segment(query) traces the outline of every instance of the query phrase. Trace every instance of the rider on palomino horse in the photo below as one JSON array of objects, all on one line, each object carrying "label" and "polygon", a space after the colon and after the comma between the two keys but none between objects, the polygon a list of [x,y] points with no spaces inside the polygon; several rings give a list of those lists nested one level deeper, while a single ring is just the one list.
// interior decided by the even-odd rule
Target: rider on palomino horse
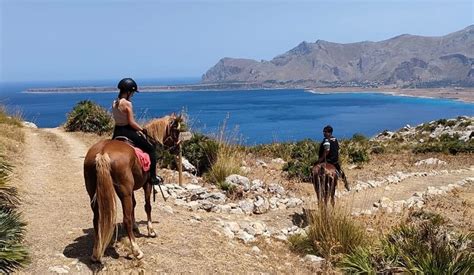
[{"label": "rider on palomino horse", "polygon": [[319,158],[317,164],[323,163],[327,162],[335,166],[340,177],[343,179],[345,187],[348,191],[350,190],[349,185],[344,173],[341,168],[339,161],[339,144],[336,138],[332,136],[333,128],[328,124],[323,130],[324,138],[320,145],[319,150]]},{"label": "rider on palomino horse", "polygon": [[117,99],[113,101],[112,109],[113,117],[115,122],[115,126],[113,134],[113,139],[119,136],[128,138],[130,140],[138,147],[150,155],[150,172],[151,182],[153,185],[161,183],[157,177],[156,173],[157,155],[155,146],[148,141],[145,136],[147,134],[145,129],[142,127],[135,121],[131,99],[134,93],[138,91],[136,82],[130,78],[123,78],[118,84],[119,94]]}]

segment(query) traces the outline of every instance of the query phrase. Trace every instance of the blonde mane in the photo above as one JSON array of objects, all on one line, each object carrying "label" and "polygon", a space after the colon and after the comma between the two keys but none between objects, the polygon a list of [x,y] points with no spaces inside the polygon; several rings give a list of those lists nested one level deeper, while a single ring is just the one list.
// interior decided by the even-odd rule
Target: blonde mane
[{"label": "blonde mane", "polygon": [[144,128],[147,130],[148,134],[149,135],[162,144],[163,144],[165,138],[167,134],[168,130],[170,126],[170,123],[173,119],[174,118],[168,115],[161,118],[155,119],[152,120],[147,123]]}]

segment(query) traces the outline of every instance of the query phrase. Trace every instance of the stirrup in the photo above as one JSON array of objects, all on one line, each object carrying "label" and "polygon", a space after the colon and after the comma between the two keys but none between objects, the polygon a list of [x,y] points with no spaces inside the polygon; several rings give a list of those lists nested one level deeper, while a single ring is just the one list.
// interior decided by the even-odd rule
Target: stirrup
[{"label": "stirrup", "polygon": [[157,175],[154,177],[156,178],[150,177],[150,181],[152,185],[161,185],[163,182],[163,178]]}]

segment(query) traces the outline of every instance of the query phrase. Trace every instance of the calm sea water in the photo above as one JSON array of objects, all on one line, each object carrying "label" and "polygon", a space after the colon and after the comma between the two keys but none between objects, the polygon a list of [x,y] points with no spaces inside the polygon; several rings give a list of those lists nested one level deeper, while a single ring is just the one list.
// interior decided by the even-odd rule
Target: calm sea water
[{"label": "calm sea water", "polygon": [[[371,93],[316,94],[300,90],[256,90],[251,91],[164,92],[158,93],[142,93],[134,95],[133,102],[137,118],[142,121],[174,112],[179,112],[184,109],[189,115],[192,129],[206,133],[216,133],[225,122],[228,135],[241,137],[241,141],[247,144],[269,143],[275,141],[292,141],[310,138],[318,140],[322,138],[322,128],[330,123],[335,130],[335,137],[350,137],[355,133],[361,133],[367,136],[372,136],[386,129],[395,130],[407,124],[414,125],[428,121],[465,115],[474,116],[474,105],[450,100],[403,97]],[[46,87],[90,86],[94,85],[115,86],[115,81],[94,82],[14,83],[0,83],[0,104],[6,105],[10,112],[20,111],[26,120],[34,122],[40,127],[55,127],[64,123],[68,113],[81,100],[92,100],[109,109],[117,93],[36,94],[22,93],[26,88]],[[187,79],[161,81],[140,81],[141,85],[190,83],[196,80]]]}]

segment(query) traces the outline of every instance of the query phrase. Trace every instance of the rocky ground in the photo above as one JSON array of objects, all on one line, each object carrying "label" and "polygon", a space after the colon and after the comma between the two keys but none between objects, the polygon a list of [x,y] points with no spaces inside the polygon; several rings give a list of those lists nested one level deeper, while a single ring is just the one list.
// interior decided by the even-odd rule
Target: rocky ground
[{"label": "rocky ground", "polygon": [[[105,263],[102,267],[89,261],[93,245],[92,216],[82,177],[82,162],[88,147],[100,138],[95,136],[75,133],[67,133],[58,128],[50,129],[25,128],[26,140],[15,166],[14,184],[18,186],[23,200],[22,208],[24,219],[28,222],[26,238],[26,245],[30,248],[32,263],[19,273],[83,273],[115,271],[136,273],[147,272],[182,273],[186,272],[213,273],[314,273],[321,270],[323,259],[292,253],[286,241],[289,235],[304,231],[305,224],[302,218],[303,208],[315,208],[315,195],[311,184],[287,179],[281,169],[284,163],[281,159],[259,158],[249,155],[242,164],[245,174],[228,176],[227,181],[241,190],[239,196],[229,197],[222,191],[189,172],[185,172],[185,183],[181,186],[177,184],[177,172],[170,170],[161,170],[160,174],[165,178],[164,190],[166,202],[158,192],[152,213],[158,238],[150,238],[145,235],[138,236],[138,242],[145,255],[140,261],[131,256],[121,227],[114,243],[106,252]],[[454,227],[466,231],[472,230],[473,208],[474,158],[466,153],[455,156],[443,154],[404,155],[395,153],[375,156],[370,165],[346,168],[352,187],[351,192],[338,188],[336,205],[344,206],[353,217],[366,223],[368,232],[385,231],[411,209],[425,208],[440,211],[449,217]],[[137,191],[136,217],[142,234],[146,234],[146,217],[143,208],[143,192]]]}]

